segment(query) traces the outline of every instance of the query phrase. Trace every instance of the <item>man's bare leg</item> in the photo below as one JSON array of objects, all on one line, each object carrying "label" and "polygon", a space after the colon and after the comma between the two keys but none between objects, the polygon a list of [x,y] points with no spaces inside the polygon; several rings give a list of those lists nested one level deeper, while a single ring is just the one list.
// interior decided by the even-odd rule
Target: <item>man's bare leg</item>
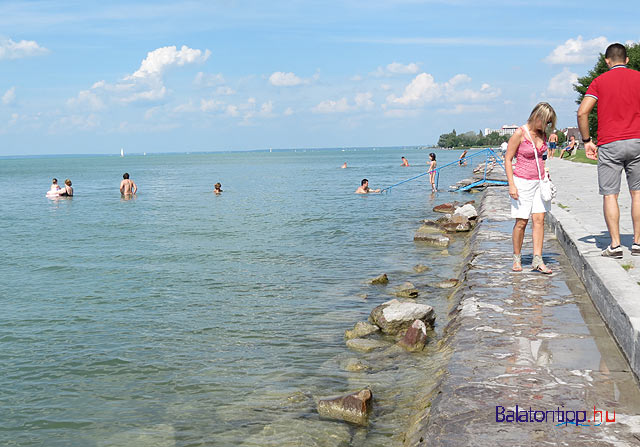
[{"label": "man's bare leg", "polygon": [[605,220],[611,239],[610,247],[616,247],[620,245],[620,240],[619,221],[620,213],[618,203],[618,194],[603,195],[603,209]]}]

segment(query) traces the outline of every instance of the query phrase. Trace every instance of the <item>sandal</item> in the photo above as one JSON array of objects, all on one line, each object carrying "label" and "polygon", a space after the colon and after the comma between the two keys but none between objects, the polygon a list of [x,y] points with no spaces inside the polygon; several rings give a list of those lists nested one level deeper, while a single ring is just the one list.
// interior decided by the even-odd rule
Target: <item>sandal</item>
[{"label": "sandal", "polygon": [[513,254],[513,264],[512,271],[517,272],[521,272],[523,269],[521,263],[521,254]]},{"label": "sandal", "polygon": [[539,255],[535,255],[533,256],[532,265],[532,270],[545,274],[551,274],[552,270],[547,267],[544,263],[541,256]]}]

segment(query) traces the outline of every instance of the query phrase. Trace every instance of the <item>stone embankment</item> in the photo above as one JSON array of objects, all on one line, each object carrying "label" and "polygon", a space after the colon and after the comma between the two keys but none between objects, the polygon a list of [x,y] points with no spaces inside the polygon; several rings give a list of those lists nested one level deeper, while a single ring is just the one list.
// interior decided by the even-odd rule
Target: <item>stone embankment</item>
[{"label": "stone embankment", "polygon": [[506,187],[487,189],[480,210],[479,222],[472,236],[467,267],[452,297],[452,310],[440,343],[452,352],[438,386],[429,395],[416,398],[422,404],[410,422],[403,441],[405,446],[501,446],[574,445],[623,446],[640,444],[640,392],[628,363],[613,340],[553,233],[546,231],[543,260],[555,271],[550,277],[526,269],[531,260],[531,239],[527,233],[523,251],[524,272],[511,272],[511,227]]}]

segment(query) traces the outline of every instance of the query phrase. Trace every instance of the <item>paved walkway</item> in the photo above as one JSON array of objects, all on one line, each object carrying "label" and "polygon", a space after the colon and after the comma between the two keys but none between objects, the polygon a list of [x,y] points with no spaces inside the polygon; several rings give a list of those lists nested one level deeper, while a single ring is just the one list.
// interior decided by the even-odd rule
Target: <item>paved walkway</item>
[{"label": "paved walkway", "polygon": [[602,199],[598,192],[596,166],[553,158],[548,164],[552,181],[558,188],[558,194],[553,204],[548,220],[554,229],[558,239],[608,327],[625,354],[636,376],[640,376],[640,257],[631,257],[630,248],[633,241],[633,229],[630,213],[631,201],[624,175],[619,201],[621,214],[620,224],[624,258],[620,260],[604,258],[599,254],[611,242],[604,220],[602,208]]},{"label": "paved walkway", "polygon": [[[519,273],[511,272],[511,232],[512,224],[506,187],[487,189],[482,204],[479,225],[470,245],[470,266],[463,275],[461,286],[452,298],[456,310],[445,331],[443,343],[452,348],[453,353],[438,387],[425,401],[424,410],[414,416],[405,438],[405,446],[617,446],[640,445],[640,390],[628,364],[607,330],[554,234],[548,231],[545,237],[544,256],[555,274],[547,276],[527,270]],[[531,263],[531,238],[528,230],[523,247],[523,264]],[[582,425],[561,423],[567,415],[575,421],[574,414],[565,411],[585,411]],[[601,424],[597,413],[594,418],[593,406],[605,416],[608,409],[610,418],[615,410],[615,422]],[[519,422],[513,420],[517,410]]]}]

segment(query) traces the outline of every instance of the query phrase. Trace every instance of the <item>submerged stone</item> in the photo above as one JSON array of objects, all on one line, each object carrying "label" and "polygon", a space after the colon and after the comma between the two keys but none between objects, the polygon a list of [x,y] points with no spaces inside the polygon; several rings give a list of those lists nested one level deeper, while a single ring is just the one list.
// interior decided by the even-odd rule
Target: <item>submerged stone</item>
[{"label": "submerged stone", "polygon": [[414,266],[413,269],[416,273],[422,273],[430,270],[430,267],[420,264],[418,264]]},{"label": "submerged stone", "polygon": [[450,238],[444,235],[440,234],[427,233],[418,231],[414,236],[414,241],[427,243],[427,244],[438,247],[448,247],[450,243]]},{"label": "submerged stone", "polygon": [[364,389],[357,392],[331,399],[322,399],[318,401],[317,409],[319,414],[324,417],[332,419],[342,420],[356,424],[362,425],[366,425],[368,420],[368,416],[371,409],[372,397],[372,393],[370,389]]},{"label": "submerged stone", "polygon": [[351,372],[359,372],[371,370],[371,366],[367,363],[361,360],[354,358],[349,358],[344,366],[344,370]]},{"label": "submerged stone", "polygon": [[351,349],[356,351],[363,352],[370,352],[379,349],[385,348],[389,346],[389,343],[378,340],[359,338],[354,338],[356,339],[351,339],[346,342],[346,346]]},{"label": "submerged stone", "polygon": [[446,289],[447,288],[452,288],[457,286],[459,282],[458,279],[456,279],[450,278],[452,279],[447,279],[434,284],[432,285],[435,287]]},{"label": "submerged stone", "polygon": [[455,202],[453,203],[446,203],[435,206],[433,209],[434,212],[445,213],[453,213],[455,210],[456,204]]},{"label": "submerged stone", "polygon": [[368,323],[369,322],[360,321],[355,324],[354,329],[345,331],[345,339],[351,339],[365,337],[374,333],[379,332],[379,328],[375,325]]},{"label": "submerged stone", "polygon": [[387,276],[386,273],[384,273],[375,278],[374,278],[371,280],[370,281],[371,284],[380,284],[384,285],[388,284],[389,281]]},{"label": "submerged stone", "polygon": [[419,292],[411,282],[406,282],[400,286],[399,286],[394,289],[393,294],[399,297],[408,298],[417,298]]}]

